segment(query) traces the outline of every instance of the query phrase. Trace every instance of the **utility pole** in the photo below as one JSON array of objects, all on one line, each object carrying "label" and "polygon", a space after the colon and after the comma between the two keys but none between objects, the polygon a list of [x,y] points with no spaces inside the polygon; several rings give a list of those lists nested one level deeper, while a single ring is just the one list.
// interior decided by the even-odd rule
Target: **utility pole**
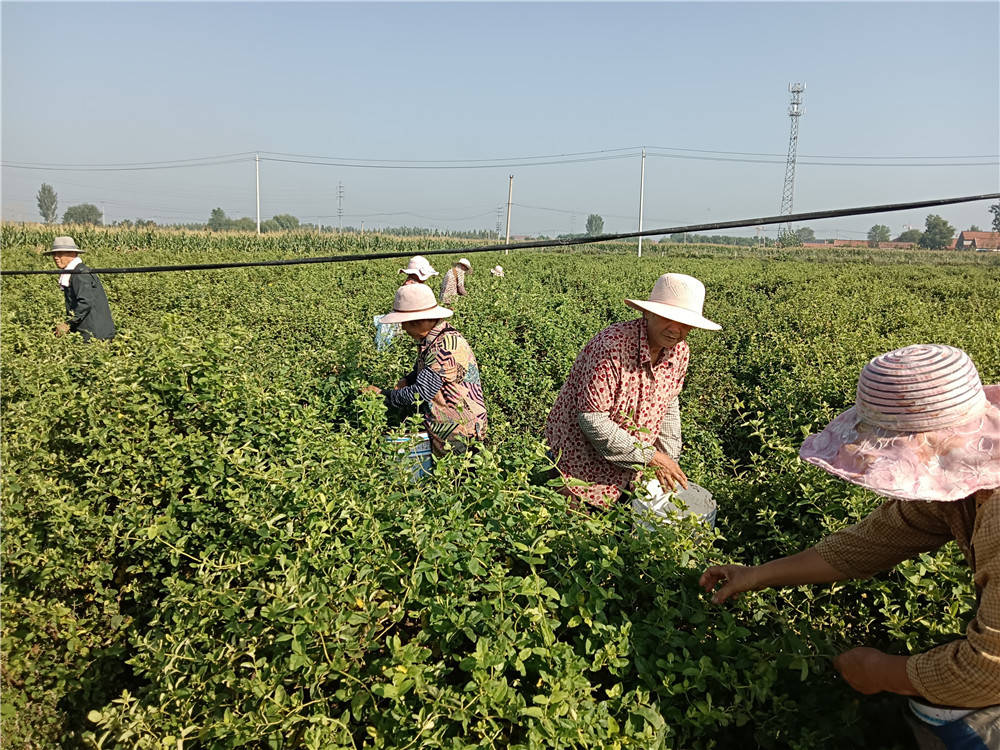
[{"label": "utility pole", "polygon": [[259,236],[261,232],[260,221],[260,189],[259,166],[259,153],[255,153],[256,182],[256,232]]},{"label": "utility pole", "polygon": [[[640,183],[639,205],[638,224],[638,231],[642,232],[643,216],[644,188],[644,168],[646,152],[644,148],[642,149]],[[642,238],[641,234],[638,238],[637,258],[642,258]]]},{"label": "utility pole", "polygon": [[[507,207],[506,232],[505,244],[509,244],[510,234],[511,205],[512,201],[512,188],[514,175],[510,174],[509,177],[509,189]],[[509,255],[509,249],[505,248],[505,255]]]},{"label": "utility pole", "polygon": [[259,166],[259,153],[255,153],[256,184],[256,232],[259,236],[261,232],[260,211],[260,189]]},{"label": "utility pole", "polygon": [[338,182],[338,191],[337,195],[338,203],[338,233],[342,232],[342,218],[343,212],[342,208],[343,194],[343,186],[342,182]]},{"label": "utility pole", "polygon": [[363,219],[360,223],[360,234],[363,235],[364,233],[364,223]]},{"label": "utility pole", "polygon": [[[802,97],[806,85],[802,83],[792,83],[787,87],[792,96],[788,111],[791,122],[786,168],[780,211],[782,215],[793,213],[793,199],[797,146],[799,127],[799,118],[804,112],[802,105]],[[791,224],[784,224],[784,232],[791,232]]]}]

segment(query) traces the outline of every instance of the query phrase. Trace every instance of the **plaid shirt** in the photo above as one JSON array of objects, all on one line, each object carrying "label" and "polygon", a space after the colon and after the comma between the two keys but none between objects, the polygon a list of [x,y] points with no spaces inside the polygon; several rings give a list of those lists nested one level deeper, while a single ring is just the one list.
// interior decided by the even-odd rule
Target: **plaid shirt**
[{"label": "plaid shirt", "polygon": [[857,524],[837,532],[819,542],[814,548],[828,564],[851,578],[864,578],[889,568],[920,553],[935,550],[953,539],[972,567],[979,608],[966,629],[966,637],[910,657],[907,663],[908,676],[915,689],[928,701],[945,706],[976,708],[1000,704],[1000,493],[999,489],[982,490],[962,501],[932,502],[889,500]]},{"label": "plaid shirt", "polygon": [[602,507],[613,501],[639,476],[635,468],[619,466],[607,460],[585,436],[578,423],[580,413],[605,413],[640,444],[649,448],[658,439],[664,419],[682,388],[689,360],[689,347],[683,341],[663,353],[655,366],[651,362],[644,319],[640,318],[608,326],[588,342],[577,357],[548,417],[545,434],[562,476],[591,483],[586,487],[566,487],[573,495]]}]

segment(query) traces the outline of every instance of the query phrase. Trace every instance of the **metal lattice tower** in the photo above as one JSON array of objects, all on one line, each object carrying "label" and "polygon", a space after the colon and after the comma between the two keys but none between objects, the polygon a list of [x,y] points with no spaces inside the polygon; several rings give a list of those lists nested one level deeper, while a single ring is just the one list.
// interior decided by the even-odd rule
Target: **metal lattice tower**
[{"label": "metal lattice tower", "polygon": [[[793,202],[795,171],[799,125],[799,118],[804,112],[802,105],[802,98],[805,88],[805,84],[799,83],[791,83],[788,88],[791,95],[791,100],[788,111],[791,121],[785,176],[781,204],[779,213],[784,215],[793,213]],[[791,232],[791,224],[786,224],[784,229]]]}]

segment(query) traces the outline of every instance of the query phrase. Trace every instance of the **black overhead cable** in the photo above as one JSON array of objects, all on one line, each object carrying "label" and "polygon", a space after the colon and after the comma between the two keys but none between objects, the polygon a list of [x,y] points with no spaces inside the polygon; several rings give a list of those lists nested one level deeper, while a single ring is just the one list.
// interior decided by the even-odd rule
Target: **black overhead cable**
[{"label": "black overhead cable", "polygon": [[[551,240],[540,240],[484,246],[420,251],[422,255],[468,254],[505,250],[550,247],[563,247],[656,235],[699,232],[724,229],[806,221],[818,219],[899,211],[935,206],[995,199],[1000,198],[1000,192],[979,195],[911,202],[809,212],[646,230],[642,231]],[[51,275],[89,273],[114,274],[163,272],[314,264],[386,259],[411,256],[412,250],[406,252],[368,253],[278,260],[115,268],[96,268],[85,271],[74,270],[0,270],[0,275]]]}]

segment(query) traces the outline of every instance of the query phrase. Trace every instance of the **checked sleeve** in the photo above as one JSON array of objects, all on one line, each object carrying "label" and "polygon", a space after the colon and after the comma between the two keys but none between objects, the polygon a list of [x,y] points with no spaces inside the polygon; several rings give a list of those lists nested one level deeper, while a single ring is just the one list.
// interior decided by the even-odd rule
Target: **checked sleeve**
[{"label": "checked sleeve", "polygon": [[650,461],[655,453],[655,448],[644,446],[634,437],[612,420],[608,414],[603,412],[586,412],[578,414],[577,423],[586,438],[604,459],[623,468],[631,468],[638,464],[645,465]]},{"label": "checked sleeve", "polygon": [[974,580],[979,594],[977,611],[966,628],[965,637],[910,657],[907,663],[907,672],[912,684],[923,697],[937,704],[966,708],[978,708],[1000,704],[1000,490],[984,491],[986,499],[979,504],[972,543],[975,557]]}]

